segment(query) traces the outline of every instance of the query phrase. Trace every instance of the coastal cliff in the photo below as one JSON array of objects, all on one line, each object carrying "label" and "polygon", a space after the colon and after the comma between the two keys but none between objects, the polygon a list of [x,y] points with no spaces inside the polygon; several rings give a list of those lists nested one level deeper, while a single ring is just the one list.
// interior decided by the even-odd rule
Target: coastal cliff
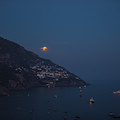
[{"label": "coastal cliff", "polygon": [[13,42],[0,37],[0,95],[7,95],[12,90],[25,89],[30,88],[36,86],[54,87],[59,86],[74,86],[87,85],[87,83],[77,76],[72,73],[71,73],[63,67],[56,64],[47,59],[42,58],[30,51],[25,50],[24,47],[21,46],[16,43]]}]

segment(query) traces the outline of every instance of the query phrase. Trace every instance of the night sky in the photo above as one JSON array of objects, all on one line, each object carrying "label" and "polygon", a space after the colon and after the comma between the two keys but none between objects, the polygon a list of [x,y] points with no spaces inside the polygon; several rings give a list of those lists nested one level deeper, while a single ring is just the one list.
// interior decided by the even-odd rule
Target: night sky
[{"label": "night sky", "polygon": [[[120,81],[120,0],[0,0],[0,36],[7,39],[11,40],[21,45],[26,49],[33,52],[37,54],[41,57],[49,59],[57,64],[61,65],[67,69],[71,72],[77,75],[87,82],[94,83],[117,81]],[[41,47],[45,46],[48,48],[46,51],[42,51]]]}]

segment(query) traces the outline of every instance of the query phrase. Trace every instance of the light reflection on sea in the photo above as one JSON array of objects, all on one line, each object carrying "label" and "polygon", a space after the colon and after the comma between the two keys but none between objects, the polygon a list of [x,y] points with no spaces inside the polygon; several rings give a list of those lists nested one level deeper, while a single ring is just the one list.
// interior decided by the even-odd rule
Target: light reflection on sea
[{"label": "light reflection on sea", "polygon": [[[82,97],[80,97],[80,92],[79,87],[65,87],[45,88],[34,88],[26,91],[22,91],[12,92],[11,96],[0,97],[0,119],[3,120],[64,120],[64,116],[65,117],[69,120],[74,120],[76,116],[80,116],[80,120],[110,120],[114,119],[110,117],[109,114],[111,112],[116,113],[114,114],[120,115],[120,96],[118,95],[114,95],[112,92],[120,89],[118,84],[96,84],[85,87],[87,88],[82,87]],[[89,100],[92,96],[96,102],[94,104],[90,104]],[[56,98],[53,96],[57,95],[57,97]]]}]

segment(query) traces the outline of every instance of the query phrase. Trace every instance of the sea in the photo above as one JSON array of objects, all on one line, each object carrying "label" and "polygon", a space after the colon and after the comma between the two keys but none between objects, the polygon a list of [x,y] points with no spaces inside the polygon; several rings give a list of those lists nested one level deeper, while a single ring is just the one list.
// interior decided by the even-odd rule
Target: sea
[{"label": "sea", "polygon": [[[80,91],[79,86],[75,87],[58,87],[50,88],[38,87],[27,90],[13,91],[10,96],[4,96],[0,97],[0,120],[113,120],[116,118],[112,118],[108,113],[112,112],[116,115],[120,115],[120,95],[114,95],[113,92],[114,91],[120,90],[120,85],[116,83],[104,83],[98,84],[94,83],[96,84],[90,84],[92,85],[86,87],[82,87],[82,91],[80,94]],[[92,105],[89,100],[92,96],[95,101]]]}]

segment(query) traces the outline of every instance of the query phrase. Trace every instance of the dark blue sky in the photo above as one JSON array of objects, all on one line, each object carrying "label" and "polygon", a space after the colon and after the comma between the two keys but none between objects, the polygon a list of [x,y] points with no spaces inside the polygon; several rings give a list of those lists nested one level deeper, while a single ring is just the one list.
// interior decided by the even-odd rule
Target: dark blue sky
[{"label": "dark blue sky", "polygon": [[[105,81],[120,80],[120,0],[0,0],[0,36],[13,41],[23,46],[28,50],[33,51],[41,57],[49,59],[56,63],[61,65],[70,71],[79,76],[86,81],[91,82],[98,82]],[[44,46],[48,46],[48,50],[43,52],[40,48]]]}]

